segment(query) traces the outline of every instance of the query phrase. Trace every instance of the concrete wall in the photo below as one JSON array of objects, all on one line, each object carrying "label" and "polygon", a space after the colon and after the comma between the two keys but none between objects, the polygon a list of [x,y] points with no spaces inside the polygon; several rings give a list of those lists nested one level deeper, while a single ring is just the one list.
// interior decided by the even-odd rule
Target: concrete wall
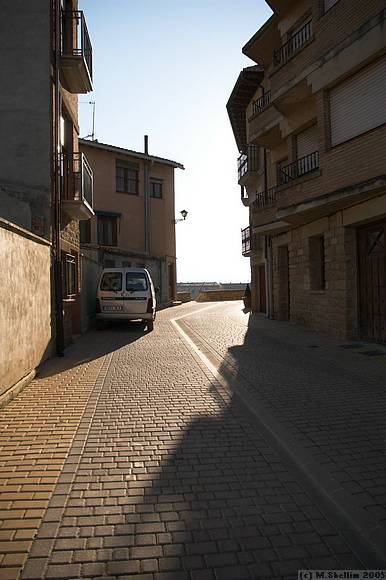
[{"label": "concrete wall", "polygon": [[2,41],[0,68],[0,149],[7,154],[0,155],[0,216],[14,222],[27,229],[31,229],[32,223],[38,221],[42,224],[44,237],[50,237],[51,135],[50,24],[50,13],[48,0],[35,0],[29,3],[22,0],[12,0],[12,2],[1,2],[0,34]]},{"label": "concrete wall", "polygon": [[11,387],[26,376],[49,355],[51,336],[51,282],[50,278],[51,250],[48,242],[0,219],[0,262],[2,289],[0,300],[0,396]]}]

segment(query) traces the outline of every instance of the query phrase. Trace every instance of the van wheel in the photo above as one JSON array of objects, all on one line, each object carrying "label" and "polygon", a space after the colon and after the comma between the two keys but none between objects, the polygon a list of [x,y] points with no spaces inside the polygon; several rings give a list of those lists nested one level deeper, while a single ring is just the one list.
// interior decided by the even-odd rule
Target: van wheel
[{"label": "van wheel", "polygon": [[96,323],[96,329],[99,330],[104,330],[105,328],[105,322],[100,320],[97,320]]},{"label": "van wheel", "polygon": [[152,320],[148,320],[147,323],[147,328],[148,332],[149,332],[153,331],[154,327],[154,321]]}]

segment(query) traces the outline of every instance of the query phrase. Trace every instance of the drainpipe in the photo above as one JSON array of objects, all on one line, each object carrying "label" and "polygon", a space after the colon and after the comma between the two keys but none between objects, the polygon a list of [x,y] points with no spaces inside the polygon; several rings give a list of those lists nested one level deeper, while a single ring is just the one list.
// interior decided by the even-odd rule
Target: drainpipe
[{"label": "drainpipe", "polygon": [[59,153],[60,133],[60,105],[59,74],[61,43],[61,17],[60,4],[59,0],[55,0],[53,4],[54,51],[55,89],[54,95],[55,100],[53,142],[52,146],[53,156],[51,173],[52,195],[52,228],[53,268],[54,292],[55,316],[55,323],[56,331],[55,335],[57,356],[63,356],[64,346],[64,332],[63,313],[62,290],[62,268],[60,246],[60,163]]},{"label": "drainpipe", "polygon": [[[148,256],[150,252],[150,229],[149,225],[150,219],[149,196],[150,182],[150,176],[149,163],[145,160],[144,175],[144,232],[145,252]],[[148,156],[148,135],[144,135],[144,153]]]},{"label": "drainpipe", "polygon": [[[265,236],[265,251],[266,273],[266,284],[267,306],[267,312],[266,314],[268,318],[273,318],[273,264],[272,241],[271,237]],[[263,149],[264,161],[264,197],[267,197],[268,186],[267,163],[267,153],[266,148]]]}]

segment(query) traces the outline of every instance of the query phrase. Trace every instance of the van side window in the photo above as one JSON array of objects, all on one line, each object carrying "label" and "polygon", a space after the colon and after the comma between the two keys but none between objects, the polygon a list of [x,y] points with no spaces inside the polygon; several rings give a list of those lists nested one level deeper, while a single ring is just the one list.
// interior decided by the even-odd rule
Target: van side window
[{"label": "van side window", "polygon": [[145,275],[141,273],[132,272],[126,274],[126,289],[129,291],[143,291],[147,290],[148,286],[147,279]]},{"label": "van side window", "polygon": [[105,291],[122,291],[122,273],[118,272],[108,272],[103,275],[100,286],[100,290]]}]

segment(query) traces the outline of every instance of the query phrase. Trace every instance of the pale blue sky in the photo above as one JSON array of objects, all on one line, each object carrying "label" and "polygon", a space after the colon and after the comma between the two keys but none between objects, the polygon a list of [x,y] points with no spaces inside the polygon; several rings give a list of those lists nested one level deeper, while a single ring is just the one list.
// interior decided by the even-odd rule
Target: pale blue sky
[{"label": "pale blue sky", "polygon": [[80,97],[81,137],[91,133],[92,109],[84,101],[96,101],[96,138],[102,142],[142,151],[144,134],[149,134],[149,153],[175,160],[185,165],[185,171],[176,170],[176,213],[185,208],[189,213],[186,221],[177,224],[177,281],[249,281],[249,260],[241,255],[240,229],[248,224],[248,210],[241,205],[236,166],[238,154],[226,110],[226,103],[241,69],[254,63],[241,54],[241,48],[271,14],[264,0],[145,0],[137,2],[130,0],[81,0],[81,7],[85,12],[93,47],[94,69],[94,92]]}]

